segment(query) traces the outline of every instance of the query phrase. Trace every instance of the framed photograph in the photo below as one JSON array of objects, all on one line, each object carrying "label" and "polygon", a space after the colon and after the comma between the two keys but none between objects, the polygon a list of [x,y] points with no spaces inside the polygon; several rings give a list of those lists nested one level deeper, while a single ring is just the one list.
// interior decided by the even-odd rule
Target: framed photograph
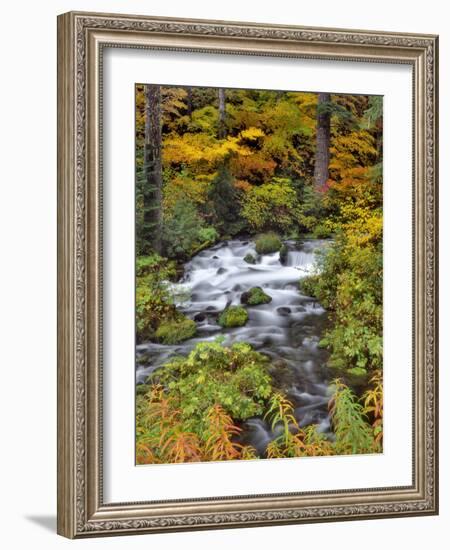
[{"label": "framed photograph", "polygon": [[437,379],[437,155],[438,37],[425,35],[73,12],[58,17],[58,533],[71,538],[95,536],[438,514]]}]

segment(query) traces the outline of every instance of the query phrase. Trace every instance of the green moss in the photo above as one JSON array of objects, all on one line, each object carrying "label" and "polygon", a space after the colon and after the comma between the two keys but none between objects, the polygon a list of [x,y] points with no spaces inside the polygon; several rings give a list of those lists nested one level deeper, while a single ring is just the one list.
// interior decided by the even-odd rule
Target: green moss
[{"label": "green moss", "polygon": [[249,253],[243,258],[245,262],[253,265],[256,264],[256,258],[251,254]]},{"label": "green moss", "polygon": [[279,236],[275,233],[265,233],[267,234],[262,234],[255,240],[256,249],[257,254],[267,254],[279,251],[282,246],[282,242]]},{"label": "green moss", "polygon": [[367,375],[367,371],[365,368],[359,367],[354,367],[348,370],[349,375],[350,374],[358,377]]},{"label": "green moss", "polygon": [[164,344],[176,344],[193,337],[196,332],[196,323],[193,321],[185,317],[181,317],[176,319],[162,322],[156,331],[155,335],[158,341]]},{"label": "green moss", "polygon": [[283,265],[285,265],[287,261],[288,253],[288,247],[284,244],[283,244],[280,249],[279,253],[280,259],[280,263]]},{"label": "green moss", "polygon": [[242,326],[246,324],[248,320],[248,314],[246,310],[242,307],[238,306],[230,306],[223,311],[219,317],[218,322],[222,327],[227,328],[234,327],[238,327]]},{"label": "green moss", "polygon": [[259,287],[252,287],[249,291],[245,292],[241,295],[241,303],[253,306],[264,304],[268,303],[272,301],[272,297],[267,294]]}]

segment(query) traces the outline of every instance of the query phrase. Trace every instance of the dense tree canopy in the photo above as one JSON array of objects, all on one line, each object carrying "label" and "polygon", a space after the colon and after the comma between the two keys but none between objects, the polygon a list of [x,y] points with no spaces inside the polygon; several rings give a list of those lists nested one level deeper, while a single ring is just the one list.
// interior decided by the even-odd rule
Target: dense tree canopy
[{"label": "dense tree canopy", "polygon": [[[175,238],[180,200],[184,204],[193,224],[199,227],[214,227],[219,238],[243,233],[254,233],[273,229],[285,234],[297,235],[316,231],[322,235],[326,229],[325,219],[339,218],[341,205],[349,201],[368,201],[371,209],[381,206],[380,164],[381,158],[382,105],[379,97],[272,91],[204,88],[160,87],[159,101],[161,134],[162,220],[145,217],[145,212],[154,212],[158,196],[148,190],[158,188],[155,177],[145,157],[149,131],[158,137],[153,124],[149,130],[149,104],[153,97],[149,92],[155,86],[141,85],[136,89],[136,116],[138,252],[159,248],[158,237],[162,229],[166,255],[183,258],[190,255],[201,244],[197,238],[179,244]],[[164,237],[165,232],[170,232],[170,239]],[[179,223],[186,224],[186,215]]]}]

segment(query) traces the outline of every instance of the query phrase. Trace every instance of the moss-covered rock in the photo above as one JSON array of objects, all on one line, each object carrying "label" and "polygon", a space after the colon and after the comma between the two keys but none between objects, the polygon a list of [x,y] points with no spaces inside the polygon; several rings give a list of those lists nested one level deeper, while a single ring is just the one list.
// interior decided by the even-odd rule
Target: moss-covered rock
[{"label": "moss-covered rock", "polygon": [[175,319],[162,322],[156,331],[155,335],[158,341],[164,344],[176,344],[193,337],[196,332],[196,323],[193,321],[183,316]]},{"label": "moss-covered rock", "polygon": [[253,287],[241,295],[241,303],[249,305],[254,306],[262,304],[266,304],[272,301],[272,297],[265,293],[261,287]]},{"label": "moss-covered rock", "polygon": [[365,376],[367,375],[367,371],[365,368],[359,367],[354,367],[350,369],[348,369],[348,373],[351,375],[358,377]]},{"label": "moss-covered rock", "polygon": [[243,307],[239,306],[229,306],[221,313],[218,319],[218,323],[224,328],[237,327],[243,326],[247,323],[248,319],[248,313]]},{"label": "moss-covered rock", "polygon": [[246,263],[254,265],[254,263],[255,265],[257,260],[256,260],[255,256],[250,253],[246,254],[244,258],[243,258]]},{"label": "moss-covered rock", "polygon": [[279,236],[275,233],[265,233],[267,234],[262,234],[255,240],[256,252],[259,254],[267,254],[276,252],[280,250],[282,246],[282,242]]},{"label": "moss-covered rock", "polygon": [[283,265],[286,265],[288,256],[288,246],[287,248],[286,244],[282,244],[282,245],[279,252],[280,263]]}]

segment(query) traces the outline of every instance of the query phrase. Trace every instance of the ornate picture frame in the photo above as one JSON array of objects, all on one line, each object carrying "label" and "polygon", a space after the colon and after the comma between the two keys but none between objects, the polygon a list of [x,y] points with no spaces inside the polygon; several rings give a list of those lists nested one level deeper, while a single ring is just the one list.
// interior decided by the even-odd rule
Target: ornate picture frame
[{"label": "ornate picture frame", "polygon": [[[438,36],[246,23],[71,12],[58,16],[58,533],[69,538],[174,531],[427,515],[438,514],[438,315],[437,304],[438,282],[438,172]],[[146,502],[105,503],[103,497],[103,338],[102,188],[103,184],[102,121],[103,52],[105,48],[132,48],[186,52],[229,54],[401,64],[412,67],[413,173],[412,191],[413,279],[413,354],[412,485],[401,486],[288,493],[167,500],[154,500],[150,494]]]}]

